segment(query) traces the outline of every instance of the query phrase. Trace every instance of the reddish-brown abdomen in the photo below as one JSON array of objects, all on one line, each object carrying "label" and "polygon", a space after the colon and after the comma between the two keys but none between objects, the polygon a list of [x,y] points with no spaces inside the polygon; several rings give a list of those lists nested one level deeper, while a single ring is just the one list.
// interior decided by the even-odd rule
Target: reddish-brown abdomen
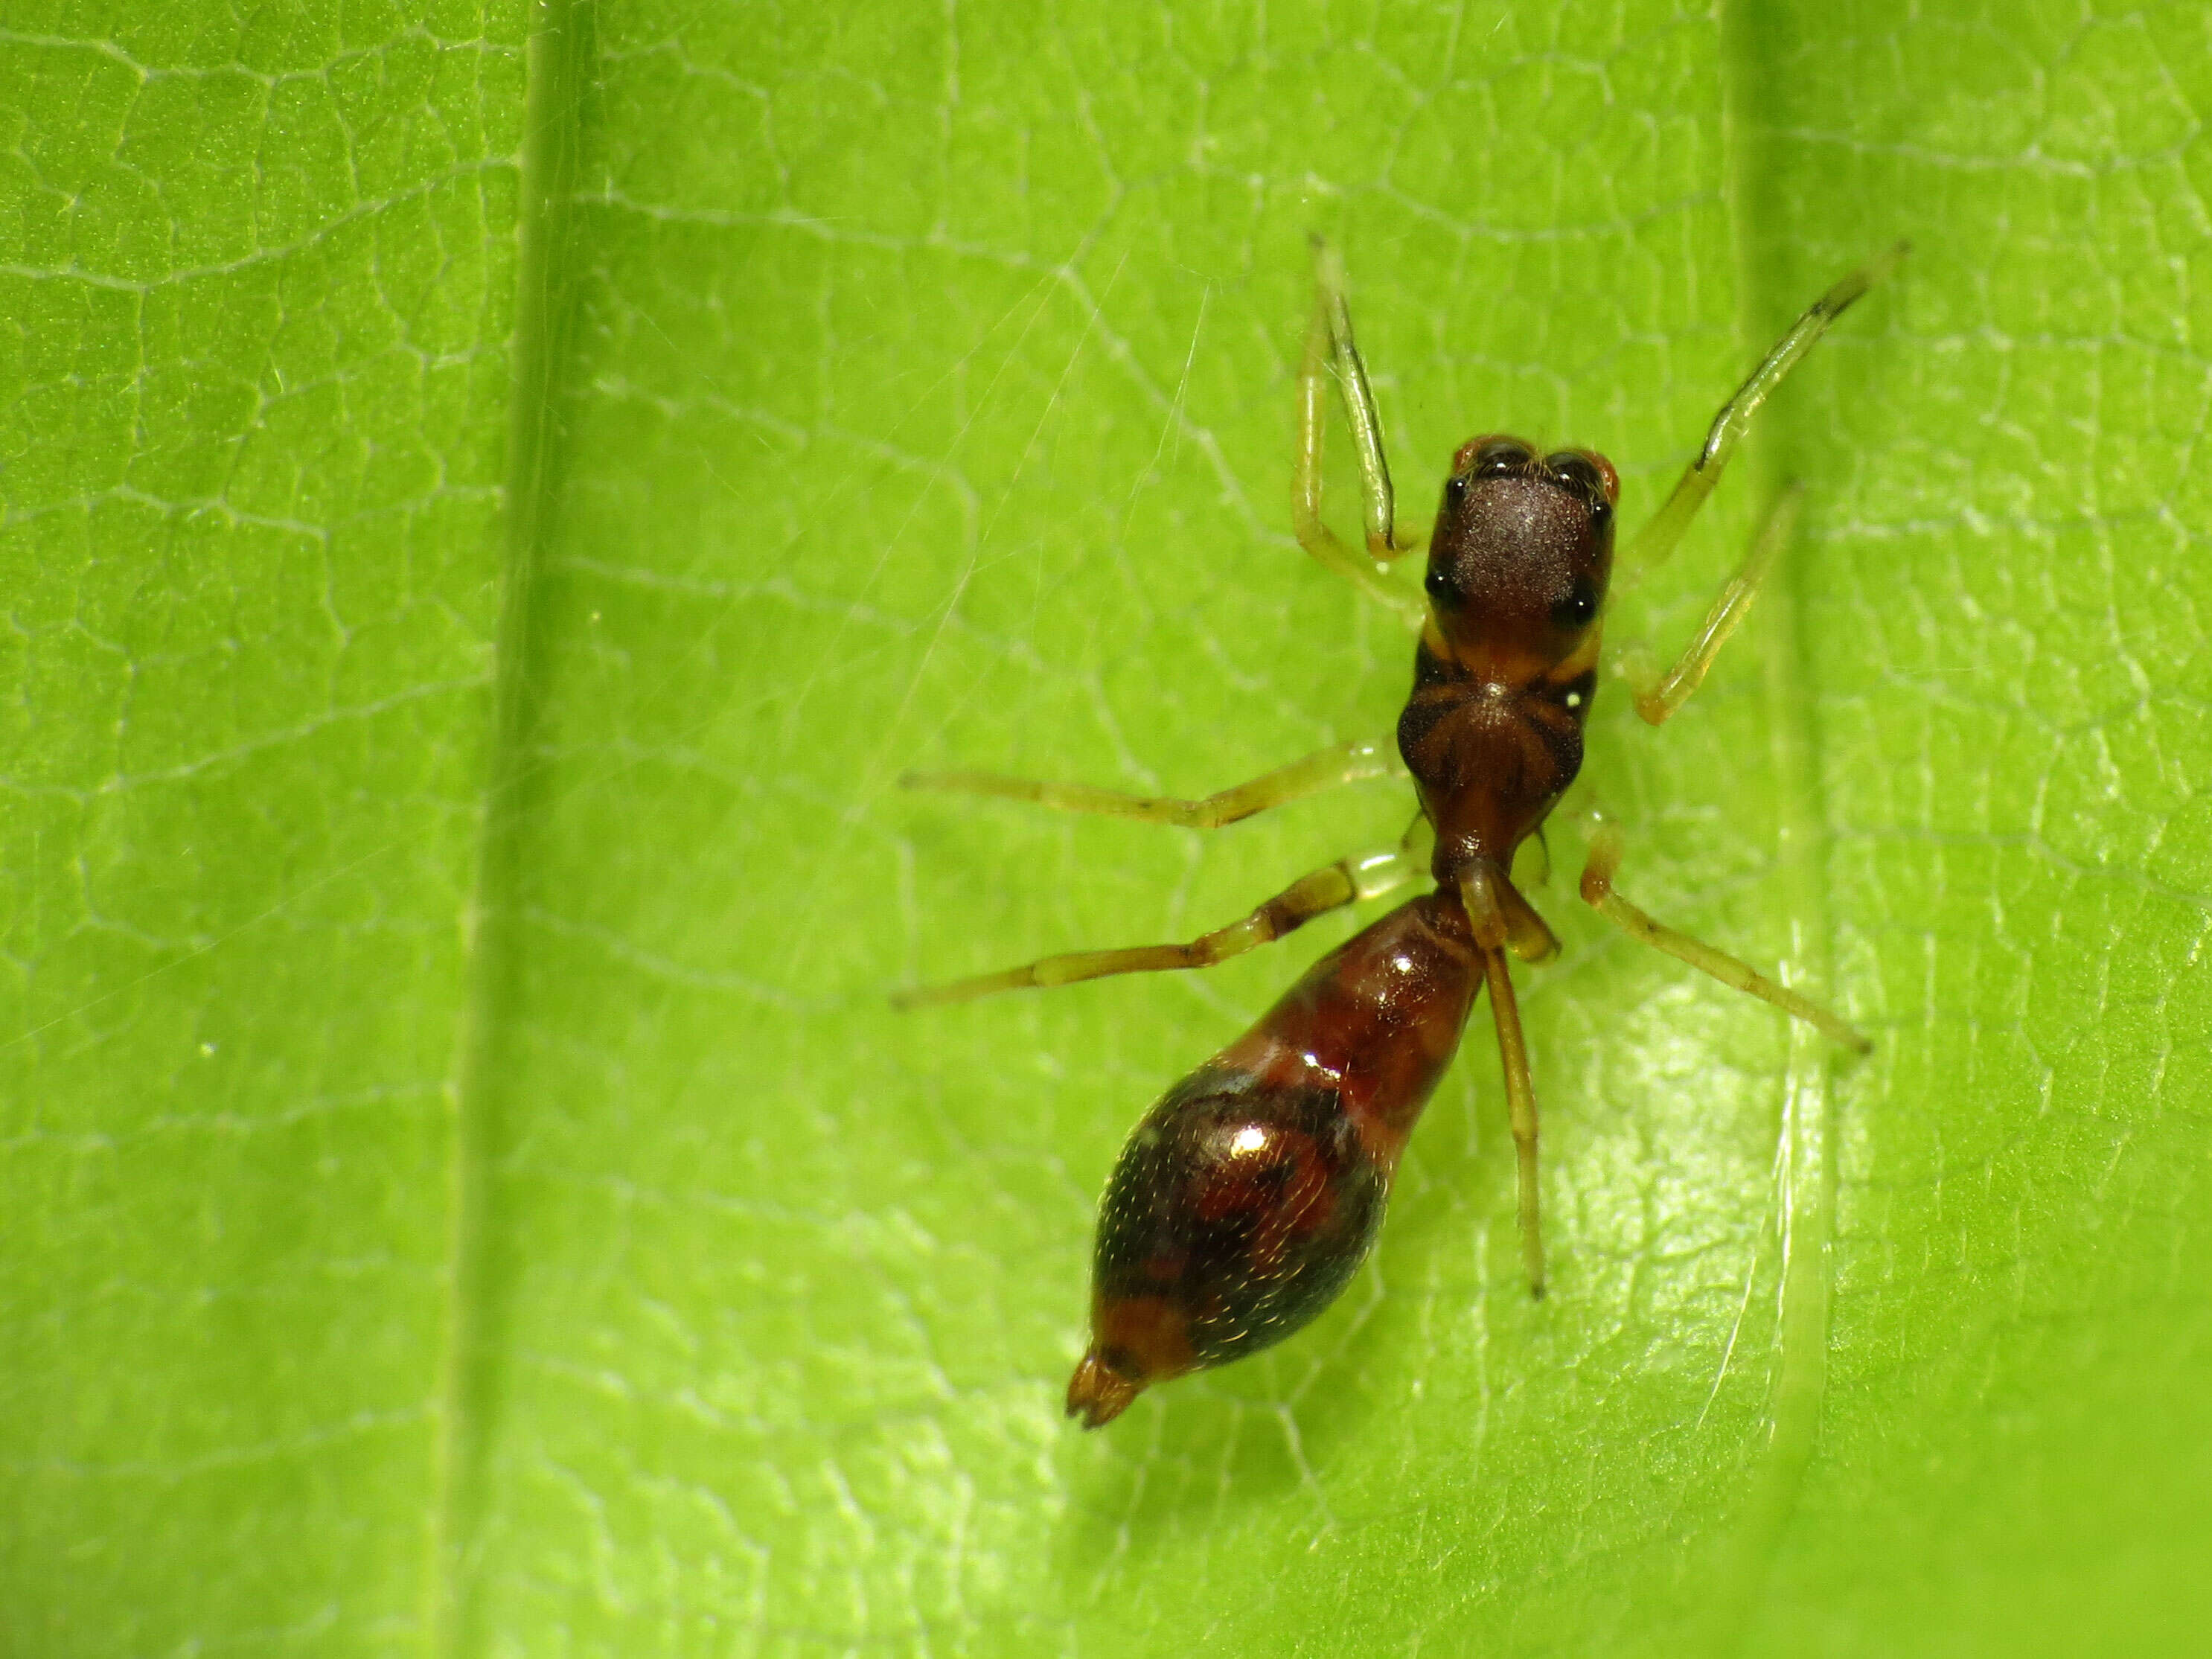
[{"label": "reddish-brown abdomen", "polygon": [[1401,906],[1316,963],[1250,1031],[1169,1091],[1139,1125],[1115,1164],[1102,1206],[1095,1258],[1092,1344],[1070,1384],[1067,1409],[1094,1427],[1116,1415],[1147,1384],[1243,1357],[1283,1339],[1310,1321],[1341,1291],[1371,1244],[1405,1139],[1452,1057],[1481,975],[1465,915],[1455,899],[1439,893]]}]

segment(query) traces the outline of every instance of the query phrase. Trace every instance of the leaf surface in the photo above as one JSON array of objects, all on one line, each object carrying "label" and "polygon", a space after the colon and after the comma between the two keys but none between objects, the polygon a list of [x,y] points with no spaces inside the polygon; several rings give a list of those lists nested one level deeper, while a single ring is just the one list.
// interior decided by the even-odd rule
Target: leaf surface
[{"label": "leaf surface", "polygon": [[[6,1601],[37,1650],[1224,1652],[2167,1652],[2206,1619],[2212,1471],[2205,1207],[2212,574],[2200,551],[2208,26],[2198,9],[1556,6],[738,9],[641,0],[552,10],[527,52],[523,10],[49,9],[7,26],[0,455],[8,584],[9,1203]],[[1078,946],[1190,936],[1339,854],[1392,843],[1410,804],[1381,782],[1204,836],[897,791],[907,766],[963,766],[1193,795],[1394,721],[1411,647],[1288,537],[1291,395],[1313,228],[1343,247],[1408,516],[1470,432],[1513,429],[1612,456],[1632,529],[1758,353],[1833,276],[1901,235],[1916,252],[1807,360],[1684,550],[1619,604],[1613,638],[1683,639],[1784,478],[1809,486],[1786,573],[1685,714],[1655,734],[1606,685],[1586,784],[1631,832],[1623,888],[1655,913],[1829,994],[1878,1040],[1858,1062],[1612,934],[1573,899],[1581,838],[1563,823],[1540,902],[1567,947],[1522,993],[1543,1103],[1552,1297],[1519,1285],[1498,1071],[1481,1017],[1408,1156],[1381,1248],[1338,1309],[1279,1350],[1159,1392],[1095,1437],[1063,1425],[1097,1187],[1128,1124],[1358,917],[1213,969],[896,1016],[884,990]]]}]

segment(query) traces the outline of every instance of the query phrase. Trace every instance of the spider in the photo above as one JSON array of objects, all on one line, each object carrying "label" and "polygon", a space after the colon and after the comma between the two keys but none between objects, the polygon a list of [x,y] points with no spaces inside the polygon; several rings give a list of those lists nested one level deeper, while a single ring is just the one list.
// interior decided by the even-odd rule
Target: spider
[{"label": "spider", "polygon": [[[1250,1030],[1169,1090],[1138,1124],[1112,1169],[1099,1212],[1089,1345],[1067,1388],[1066,1411],[1092,1429],[1119,1415],[1146,1386],[1238,1358],[1282,1340],[1310,1321],[1342,1290],[1377,1234],[1397,1161],[1483,990],[1490,996],[1517,1159],[1517,1216],[1531,1294],[1545,1291],[1538,1174],[1538,1110],[1508,959],[1548,960],[1559,941],[1510,878],[1514,858],[1577,776],[1600,660],[1620,482],[1603,455],[1483,434],[1458,448],[1426,537],[1401,530],[1375,397],[1353,335],[1341,260],[1316,237],[1316,298],[1300,371],[1293,514],[1298,540],[1314,557],[1420,629],[1413,686],[1392,744],[1363,739],[1334,745],[1200,800],[1166,799],[971,772],[908,774],[906,787],[992,796],[1158,823],[1212,829],[1352,780],[1405,774],[1415,783],[1421,816],[1395,850],[1340,860],[1303,877],[1236,922],[1187,942],[1070,953],[898,996],[909,1008],[1126,973],[1207,966],[1279,938],[1316,916],[1429,878],[1431,884],[1317,961]],[[1847,307],[1890,273],[1908,250],[1901,243],[1829,288],[1795,323],[1714,418],[1702,449],[1630,550],[1648,568],[1677,545],[1768,396]],[[1583,900],[1625,933],[1864,1052],[1869,1041],[1837,1016],[1723,951],[1651,918],[1613,887],[1624,847],[1618,828],[1599,817],[1579,887]],[[1695,691],[1787,544],[1803,491],[1784,490],[1691,643],[1662,676],[1632,672],[1638,714],[1660,725]],[[1361,480],[1365,550],[1349,548],[1322,519],[1322,457],[1328,380],[1339,386]],[[1416,600],[1381,580],[1387,562],[1426,545],[1425,599]]]}]

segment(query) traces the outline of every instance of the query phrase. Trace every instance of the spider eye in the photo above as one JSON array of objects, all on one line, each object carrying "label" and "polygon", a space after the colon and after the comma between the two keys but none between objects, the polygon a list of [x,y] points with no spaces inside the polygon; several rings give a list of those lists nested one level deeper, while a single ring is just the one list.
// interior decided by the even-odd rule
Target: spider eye
[{"label": "spider eye", "polygon": [[1596,616],[1599,607],[1599,597],[1594,586],[1585,578],[1577,578],[1569,593],[1554,603],[1551,608],[1551,618],[1554,626],[1563,630],[1578,629],[1587,626]]},{"label": "spider eye", "polygon": [[1589,458],[1578,452],[1561,452],[1547,458],[1546,465],[1556,481],[1595,501],[1603,501],[1606,494],[1601,476]]},{"label": "spider eye", "polygon": [[1583,496],[1590,505],[1595,517],[1601,520],[1609,514],[1619,492],[1619,480],[1609,462],[1594,452],[1574,450],[1557,452],[1547,457],[1544,464],[1554,482]]},{"label": "spider eye", "polygon": [[1532,452],[1517,440],[1500,437],[1486,441],[1477,451],[1474,459],[1473,470],[1486,476],[1502,476],[1517,472],[1526,468],[1533,458]]}]

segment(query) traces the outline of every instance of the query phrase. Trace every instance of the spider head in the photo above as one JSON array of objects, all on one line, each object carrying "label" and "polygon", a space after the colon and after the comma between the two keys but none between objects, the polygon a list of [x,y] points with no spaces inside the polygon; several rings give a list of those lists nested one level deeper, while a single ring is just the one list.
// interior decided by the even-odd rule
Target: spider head
[{"label": "spider head", "polygon": [[1520,439],[1491,434],[1471,440],[1456,453],[1430,544],[1425,586],[1437,630],[1456,659],[1482,677],[1508,683],[1525,682],[1575,655],[1589,637],[1601,611],[1611,571],[1618,477],[1608,461],[1592,451],[1566,450],[1542,455]]}]

